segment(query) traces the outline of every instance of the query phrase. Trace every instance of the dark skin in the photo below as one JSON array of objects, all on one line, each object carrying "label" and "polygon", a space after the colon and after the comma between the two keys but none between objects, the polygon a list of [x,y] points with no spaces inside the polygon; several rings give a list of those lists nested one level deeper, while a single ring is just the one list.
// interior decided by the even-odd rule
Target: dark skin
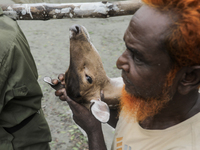
[{"label": "dark skin", "polygon": [[[101,124],[92,114],[87,108],[79,104],[68,97],[66,93],[66,91],[63,87],[63,89],[57,90],[55,93],[56,96],[59,96],[60,100],[65,101],[69,104],[71,111],[72,109],[73,114],[73,118],[76,123],[87,133],[89,144],[89,149],[92,150],[106,150],[106,147],[102,131]],[[58,78],[64,86],[64,74],[60,74]],[[58,84],[58,80],[55,80],[54,78],[53,82],[54,84]]]},{"label": "dark skin", "polygon": [[[144,97],[145,98],[154,97],[160,94],[163,84],[165,83],[166,75],[169,72],[173,65],[169,55],[165,49],[161,49],[160,43],[163,38],[163,33],[175,22],[165,13],[161,13],[150,7],[144,5],[138,10],[132,18],[128,27],[124,35],[124,41],[127,48],[117,61],[117,67],[122,70],[122,76],[124,80],[126,91],[132,94]],[[200,66],[192,66],[190,67],[182,67],[177,73],[170,91],[170,95],[172,98],[166,107],[161,110],[159,114],[140,122],[140,126],[145,129],[155,129],[159,130],[168,128],[172,126],[176,125],[200,112],[200,97],[198,92],[198,88],[200,84]],[[88,110],[81,105],[68,98],[64,89],[56,91],[56,95],[60,97],[61,100],[66,100],[72,110],[75,122],[84,129],[88,135],[90,150],[102,150],[106,149],[100,124],[92,115]],[[118,120],[116,112],[111,112],[111,118],[108,123],[115,127]]]}]

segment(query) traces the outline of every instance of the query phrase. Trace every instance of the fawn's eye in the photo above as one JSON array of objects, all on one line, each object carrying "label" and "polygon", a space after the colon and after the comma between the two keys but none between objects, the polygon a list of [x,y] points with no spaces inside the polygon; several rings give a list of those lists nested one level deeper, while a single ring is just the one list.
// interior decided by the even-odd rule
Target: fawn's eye
[{"label": "fawn's eye", "polygon": [[86,74],[86,79],[91,85],[92,83],[93,82],[91,77],[87,75]]}]

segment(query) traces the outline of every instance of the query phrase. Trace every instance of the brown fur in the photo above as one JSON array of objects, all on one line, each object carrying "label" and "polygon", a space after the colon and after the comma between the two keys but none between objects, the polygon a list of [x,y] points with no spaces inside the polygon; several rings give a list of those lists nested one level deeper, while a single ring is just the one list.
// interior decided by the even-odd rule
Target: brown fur
[{"label": "brown fur", "polygon": [[[103,67],[102,61],[97,51],[90,41],[89,36],[86,30],[83,26],[75,25],[70,28],[71,35],[70,40],[70,64],[68,69],[65,74],[66,91],[69,97],[78,102],[86,105],[89,104],[92,99],[97,100],[102,98],[100,92],[103,91],[104,93],[104,101],[108,104],[110,108],[114,108],[118,105],[121,94],[121,90],[123,86],[122,78],[111,78],[107,77],[106,73]],[[91,84],[86,80],[86,76],[89,76],[93,79]]]}]

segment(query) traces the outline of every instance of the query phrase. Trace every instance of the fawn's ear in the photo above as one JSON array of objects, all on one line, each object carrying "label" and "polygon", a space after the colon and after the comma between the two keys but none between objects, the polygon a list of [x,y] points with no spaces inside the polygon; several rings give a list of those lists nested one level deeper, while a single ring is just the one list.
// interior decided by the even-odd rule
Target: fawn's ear
[{"label": "fawn's ear", "polygon": [[100,100],[91,100],[92,106],[91,104],[90,109],[95,118],[99,120],[100,122],[104,123],[108,122],[108,121],[110,117],[110,111],[108,105],[104,102]]},{"label": "fawn's ear", "polygon": [[178,88],[179,93],[183,94],[184,95],[188,94],[191,91],[195,89],[199,89],[198,88],[200,85],[200,66],[194,66],[190,67],[187,67],[183,73],[181,77],[181,78]]}]

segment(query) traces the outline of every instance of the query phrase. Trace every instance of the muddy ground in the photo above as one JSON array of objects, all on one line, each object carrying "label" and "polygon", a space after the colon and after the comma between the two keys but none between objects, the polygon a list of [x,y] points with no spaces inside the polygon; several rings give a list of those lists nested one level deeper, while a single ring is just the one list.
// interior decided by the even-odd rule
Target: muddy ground
[{"label": "muddy ground", "polygon": [[[42,81],[45,76],[49,76],[56,79],[59,73],[64,73],[68,67],[69,63],[69,27],[74,24],[80,24],[86,27],[88,30],[93,43],[99,52],[103,62],[104,67],[108,76],[111,77],[116,77],[120,76],[121,72],[116,68],[116,61],[125,48],[123,40],[123,36],[124,32],[128,25],[131,16],[124,16],[122,17],[117,17],[102,19],[66,19],[43,21],[18,21],[18,23],[27,38],[30,45],[31,51],[35,60],[37,67],[39,76],[38,80],[42,89],[44,96],[42,100],[42,107],[44,111],[45,115],[50,127],[52,135],[52,141],[50,144],[52,150],[82,150],[87,149],[87,138],[84,136],[82,134],[71,118],[71,113],[69,108],[66,102],[61,102],[58,98],[54,96],[54,90],[49,87],[49,86]],[[111,144],[114,133],[113,129],[107,125],[103,125],[104,132],[105,136],[105,140],[109,150],[111,145]],[[11,1],[7,0],[0,0],[0,3],[12,3]]]}]

